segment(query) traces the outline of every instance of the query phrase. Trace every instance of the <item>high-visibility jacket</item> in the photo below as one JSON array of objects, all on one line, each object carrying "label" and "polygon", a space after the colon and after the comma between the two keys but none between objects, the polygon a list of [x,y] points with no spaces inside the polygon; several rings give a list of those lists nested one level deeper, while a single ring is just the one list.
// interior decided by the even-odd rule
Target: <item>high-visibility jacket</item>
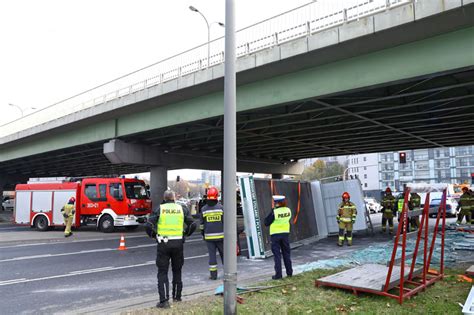
[{"label": "high-visibility jacket", "polygon": [[420,209],[421,201],[421,196],[416,193],[412,193],[410,197],[410,203],[413,211],[414,210],[418,210]]},{"label": "high-visibility jacket", "polygon": [[74,215],[75,211],[75,206],[74,204],[70,204],[68,203],[62,208],[61,212],[63,212],[63,216],[68,217],[72,217]]},{"label": "high-visibility jacket", "polygon": [[290,228],[291,210],[287,207],[278,207],[273,210],[274,216],[274,221],[271,223],[270,228],[270,235],[277,234],[285,233],[289,233],[290,232]]},{"label": "high-visibility jacket", "polygon": [[383,198],[382,203],[383,208],[384,206],[384,212],[393,212],[394,208],[395,208],[396,200],[394,196],[392,195],[387,195]]},{"label": "high-visibility jacket", "polygon": [[459,200],[459,204],[461,208],[461,212],[462,210],[466,211],[469,211],[473,209],[471,200],[472,200],[473,197],[467,192],[466,192],[462,194]]},{"label": "high-visibility jacket", "polygon": [[337,220],[344,223],[348,223],[355,222],[357,214],[357,210],[355,204],[349,201],[350,202],[344,202],[340,203],[338,211]]},{"label": "high-visibility jacket", "polygon": [[169,239],[182,239],[183,235],[184,221],[184,213],[181,205],[173,203],[166,203],[161,205],[160,206],[160,213],[159,218],[157,224],[157,234],[162,237],[165,237]]},{"label": "high-visibility jacket", "polygon": [[205,241],[222,240],[224,237],[224,226],[223,222],[224,216],[223,209],[222,205],[218,203],[218,204],[212,206],[208,205],[203,206],[201,211],[201,229],[203,232]]},{"label": "high-visibility jacket", "polygon": [[404,200],[404,195],[401,195],[397,200],[397,209],[400,214],[403,210]]}]

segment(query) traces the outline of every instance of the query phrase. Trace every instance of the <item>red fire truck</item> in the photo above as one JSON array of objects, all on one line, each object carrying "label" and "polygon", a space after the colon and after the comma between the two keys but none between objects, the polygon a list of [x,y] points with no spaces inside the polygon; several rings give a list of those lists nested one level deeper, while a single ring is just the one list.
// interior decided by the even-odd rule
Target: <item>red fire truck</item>
[{"label": "red fire truck", "polygon": [[129,230],[133,230],[146,221],[146,215],[151,212],[151,202],[144,182],[136,179],[116,178],[85,178],[74,182],[50,183],[20,184],[16,186],[16,196],[14,217],[17,224],[33,226],[40,231],[45,231],[55,226],[64,226],[64,221],[61,210],[71,197],[76,197],[76,212],[73,223],[76,228],[82,225],[95,224],[98,229],[106,233],[114,231],[115,227],[124,227]]}]

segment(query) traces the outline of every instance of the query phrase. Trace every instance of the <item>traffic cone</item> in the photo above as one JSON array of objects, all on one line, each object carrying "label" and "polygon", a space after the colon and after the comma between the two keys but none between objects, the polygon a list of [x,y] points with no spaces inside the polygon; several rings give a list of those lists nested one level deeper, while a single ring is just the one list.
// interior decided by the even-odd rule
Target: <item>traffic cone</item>
[{"label": "traffic cone", "polygon": [[126,246],[125,245],[125,239],[123,235],[123,234],[121,235],[120,244],[118,250],[127,250]]}]

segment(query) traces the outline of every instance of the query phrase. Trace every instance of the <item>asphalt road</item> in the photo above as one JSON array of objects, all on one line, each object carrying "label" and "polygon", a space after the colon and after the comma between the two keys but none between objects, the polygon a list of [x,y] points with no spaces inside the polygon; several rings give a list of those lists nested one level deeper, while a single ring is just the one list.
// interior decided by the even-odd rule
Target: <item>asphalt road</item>
[{"label": "asphalt road", "polygon": [[[81,228],[70,238],[64,238],[60,230],[44,232],[38,232],[28,227],[15,226],[7,223],[0,223],[0,314],[104,313],[111,313],[111,309],[121,311],[133,308],[151,307],[158,298],[156,287],[156,243],[147,237],[142,229],[125,233],[127,250],[122,251],[117,250],[122,231],[110,234],[99,233],[93,228]],[[206,245],[198,233],[189,238],[185,244],[185,264],[183,268],[184,296],[193,294],[202,288],[211,292],[222,283],[222,267],[219,263],[219,281],[208,280],[208,261]],[[321,259],[328,259],[341,256],[379,242],[385,242],[391,239],[390,235],[377,233],[373,235],[362,232],[355,235],[354,246],[340,248],[335,245],[337,237],[331,237],[312,244],[302,246],[292,251],[293,268]],[[244,280],[253,278],[268,279],[273,272],[273,259],[257,260],[249,260],[239,256],[238,264],[239,284]],[[371,216],[378,231],[380,225],[381,215],[375,214]],[[246,242],[242,240],[241,243],[244,247]]]},{"label": "asphalt road", "polygon": [[[123,300],[156,293],[156,243],[147,237],[143,231],[125,234],[127,251],[118,251],[120,233],[104,234],[87,231],[77,231],[75,235],[94,233],[93,239],[81,239],[73,237],[67,239],[38,241],[34,240],[19,243],[1,242],[1,236],[11,233],[40,233],[27,228],[8,225],[0,225],[0,314],[36,313],[47,314],[72,311],[83,307],[115,300]],[[208,277],[207,247],[199,235],[193,235],[185,242],[185,265],[183,269],[183,278],[186,287],[211,281]]]}]

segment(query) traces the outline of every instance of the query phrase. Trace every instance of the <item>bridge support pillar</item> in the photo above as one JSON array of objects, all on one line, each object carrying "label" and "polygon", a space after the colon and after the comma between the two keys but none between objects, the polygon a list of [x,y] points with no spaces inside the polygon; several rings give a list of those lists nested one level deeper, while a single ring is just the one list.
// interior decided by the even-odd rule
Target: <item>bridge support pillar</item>
[{"label": "bridge support pillar", "polygon": [[155,166],[150,168],[150,191],[153,209],[154,209],[160,205],[163,199],[163,194],[165,190],[167,190],[168,185],[167,184],[168,179],[167,176],[168,168],[163,166]]},{"label": "bridge support pillar", "polygon": [[5,177],[1,174],[0,175],[0,198],[2,203],[3,201],[4,186],[6,185],[6,181]]}]

